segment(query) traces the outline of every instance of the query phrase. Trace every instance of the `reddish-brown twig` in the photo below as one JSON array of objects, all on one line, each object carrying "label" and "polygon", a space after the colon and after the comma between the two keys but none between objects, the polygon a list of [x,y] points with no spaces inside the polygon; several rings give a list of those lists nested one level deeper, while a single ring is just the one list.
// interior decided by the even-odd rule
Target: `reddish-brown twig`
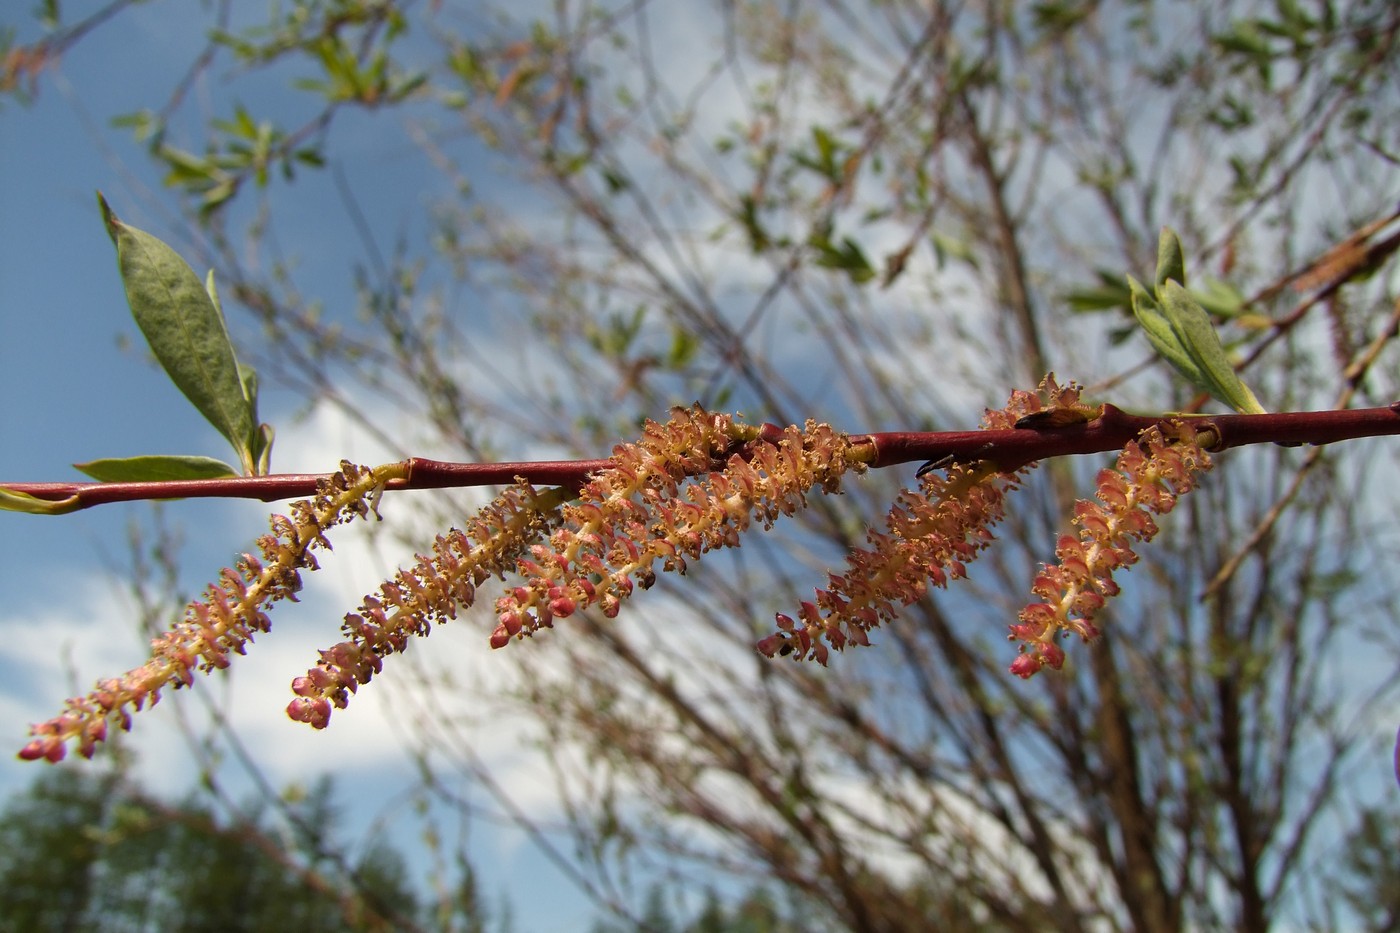
[{"label": "reddish-brown twig", "polygon": [[[950,432],[887,432],[852,436],[857,443],[870,446],[869,466],[876,468],[926,461],[941,466],[990,460],[1006,471],[1047,458],[1118,450],[1150,427],[1171,419],[1166,416],[1132,415],[1112,405],[1104,405],[1099,417],[1085,423],[1059,427],[1029,426],[1015,429]],[[9,483],[0,488],[54,502],[66,502],[73,510],[122,501],[212,497],[275,500],[315,494],[316,484],[329,474],[275,474],[195,480],[109,483]],[[1192,417],[1200,431],[1214,435],[1206,445],[1213,451],[1260,443],[1319,445],[1364,437],[1400,434],[1399,402],[1381,408]],[[402,490],[504,485],[521,478],[535,485],[579,486],[609,462],[602,459],[490,463],[457,463],[410,457],[405,478],[388,481],[385,489]],[[763,437],[776,436],[782,429],[766,424]]]}]

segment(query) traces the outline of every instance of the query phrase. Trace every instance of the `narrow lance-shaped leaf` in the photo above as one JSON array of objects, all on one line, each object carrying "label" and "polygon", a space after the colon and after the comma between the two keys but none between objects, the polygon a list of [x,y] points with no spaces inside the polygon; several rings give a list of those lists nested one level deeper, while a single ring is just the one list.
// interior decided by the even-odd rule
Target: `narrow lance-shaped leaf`
[{"label": "narrow lance-shaped leaf", "polygon": [[1168,280],[1160,292],[1164,312],[1180,345],[1184,348],[1202,379],[1202,386],[1214,396],[1244,414],[1262,414],[1266,411],[1235,371],[1207,314],[1184,287],[1174,280]]},{"label": "narrow lance-shaped leaf", "polygon": [[132,314],[160,364],[183,394],[234,447],[246,471],[251,472],[256,461],[250,445],[257,425],[223,319],[213,299],[192,269],[173,249],[155,237],[120,222],[99,192],[98,198],[107,230],[117,248],[119,266]]},{"label": "narrow lance-shaped leaf", "polygon": [[237,471],[229,465],[216,459],[200,456],[148,455],[128,458],[97,460],[74,464],[75,468],[99,482],[156,482],[219,478],[237,475]]},{"label": "narrow lance-shaped leaf", "polygon": [[258,475],[264,475],[270,471],[270,458],[274,432],[271,425],[258,423],[258,377],[255,369],[239,361],[238,365],[239,375],[250,410],[254,426],[248,442],[249,451],[254,464],[253,472]]},{"label": "narrow lance-shaped leaf", "polygon": [[271,469],[270,464],[271,451],[275,435],[274,429],[271,424],[263,423],[258,426],[258,430],[253,449],[256,459],[254,473],[260,476],[269,474]]},{"label": "narrow lance-shaped leaf", "polygon": [[1154,279],[1154,289],[1160,301],[1162,294],[1162,289],[1167,281],[1174,280],[1184,287],[1187,283],[1183,249],[1179,238],[1172,229],[1164,227],[1160,233],[1157,256],[1157,264]]},{"label": "narrow lance-shaped leaf", "polygon": [[1135,278],[1128,276],[1133,311],[1149,341],[1157,352],[1191,382],[1204,390],[1209,391],[1206,381],[1189,354],[1181,344],[1170,323],[1155,300]]},{"label": "narrow lance-shaped leaf", "polygon": [[24,513],[53,515],[70,513],[79,509],[79,500],[76,495],[63,500],[48,500],[0,486],[0,510]]},{"label": "narrow lance-shaped leaf", "polygon": [[[270,470],[270,460],[274,431],[271,425],[258,423],[258,399],[259,387],[258,376],[255,368],[241,361],[236,361],[237,369],[253,427],[247,440],[248,457],[252,462],[251,472],[257,475],[266,475]],[[222,321],[223,313],[215,282],[213,269],[206,276],[205,289]]]},{"label": "narrow lance-shaped leaf", "polygon": [[1154,283],[1155,298],[1133,277],[1128,279],[1134,313],[1156,351],[1193,384],[1241,413],[1260,414],[1266,411],[1234,370],[1208,314],[1185,287],[1186,277],[1184,254],[1179,238],[1170,228],[1164,228],[1160,236]]}]

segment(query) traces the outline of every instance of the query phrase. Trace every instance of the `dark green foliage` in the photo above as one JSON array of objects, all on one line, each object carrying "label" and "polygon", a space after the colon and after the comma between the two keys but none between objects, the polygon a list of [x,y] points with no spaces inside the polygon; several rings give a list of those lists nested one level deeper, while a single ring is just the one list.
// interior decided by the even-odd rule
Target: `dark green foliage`
[{"label": "dark green foliage", "polygon": [[[112,773],[97,775],[76,768],[47,771],[27,792],[12,799],[0,819],[0,930],[30,933],[79,930],[106,933],[149,930],[220,933],[287,929],[301,932],[398,929],[402,926],[382,916],[412,917],[417,907],[400,855],[384,846],[371,849],[355,867],[357,886],[312,853],[312,840],[273,834],[257,817],[237,825],[226,825],[200,804],[167,805],[143,794]],[[317,793],[300,806],[306,823],[332,834],[336,822],[325,795]]]}]

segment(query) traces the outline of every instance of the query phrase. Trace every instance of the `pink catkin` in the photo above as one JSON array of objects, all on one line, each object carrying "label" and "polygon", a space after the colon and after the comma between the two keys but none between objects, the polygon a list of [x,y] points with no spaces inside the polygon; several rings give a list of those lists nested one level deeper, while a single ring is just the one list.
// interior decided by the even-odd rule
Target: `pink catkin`
[{"label": "pink catkin", "polygon": [[385,657],[405,651],[412,637],[427,637],[435,625],[454,618],[475,601],[477,587],[489,578],[506,574],[530,545],[549,531],[553,513],[534,489],[523,483],[508,489],[474,516],[464,529],[454,529],[436,539],[432,554],[419,556],[413,567],[402,569],[374,595],[366,596],[357,612],[347,613],[341,628],[346,640],[321,652],[317,665],[292,681],[293,698],[285,709],[289,718],[322,729],[328,725],[333,708],[346,708],[351,695],[381,671]]},{"label": "pink catkin", "polygon": [[1151,540],[1159,530],[1153,515],[1169,513],[1180,496],[1194,488],[1198,475],[1211,467],[1211,461],[1188,422],[1178,421],[1153,428],[1125,446],[1113,470],[1101,470],[1097,479],[1096,501],[1080,500],[1075,505],[1073,522],[1079,534],[1062,536],[1056,550],[1057,564],[1044,566],[1033,582],[1032,593],[1044,601],[1029,604],[1020,612],[1018,623],[1011,626],[1009,638],[1022,644],[1010,672],[1027,679],[1044,668],[1060,669],[1066,656],[1054,639],[1073,633],[1090,642],[1100,634],[1092,619],[1119,590],[1113,572],[1138,561],[1132,544]]},{"label": "pink catkin", "polygon": [[290,517],[274,515],[270,521],[272,533],[259,538],[262,559],[246,554],[205,590],[204,599],[191,602],[182,621],[152,641],[150,660],[118,678],[101,681],[87,696],[69,699],[62,715],[31,727],[31,739],[18,754],[22,759],[61,761],[70,742],[76,742],[80,754],[91,758],[97,744],[106,739],[112,721],[125,731],[131,727],[131,712],[157,703],[164,689],[192,686],[196,673],[227,667],[230,653],[242,655],[256,632],[267,632],[271,626],[266,610],[275,600],[294,599],[301,586],[300,571],[318,567],[311,549],[329,546],[323,532],[334,525],[370,514],[368,501],[387,476],[343,461],[341,471],[322,483],[315,498],[292,503]]},{"label": "pink catkin", "polygon": [[[926,475],[918,492],[904,491],[886,516],[886,531],[870,531],[867,536],[868,547],[852,550],[844,574],[831,573],[826,588],[816,590],[815,599],[801,604],[796,618],[779,612],[776,631],[756,643],[761,654],[827,662],[830,649],[843,650],[848,644],[869,645],[868,633],[882,623],[892,620],[901,608],[922,599],[930,590],[966,575],[966,567],[993,541],[992,527],[1003,518],[1006,494],[1020,485],[1029,466],[1006,472],[985,463],[953,466],[945,477]],[[1072,413],[1085,421],[1097,412],[1081,403],[1079,386],[1061,386],[1048,375],[1036,392],[1015,391],[1004,408],[984,413],[983,428],[990,430],[1009,430],[1025,417],[1049,410]]]}]

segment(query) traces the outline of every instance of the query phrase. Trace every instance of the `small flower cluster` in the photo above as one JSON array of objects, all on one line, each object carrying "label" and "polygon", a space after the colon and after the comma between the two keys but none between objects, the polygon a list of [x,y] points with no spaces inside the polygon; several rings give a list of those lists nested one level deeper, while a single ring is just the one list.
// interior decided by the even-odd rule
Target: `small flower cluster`
[{"label": "small flower cluster", "polygon": [[841,474],[865,465],[848,458],[855,445],[824,423],[768,431],[735,423],[730,416],[711,414],[698,407],[674,409],[668,423],[648,422],[638,443],[616,446],[609,467],[596,473],[579,491],[577,501],[562,505],[564,492],[539,493],[522,482],[479,512],[465,531],[454,530],[438,538],[433,554],[400,572],[344,620],[347,640],[323,652],[317,666],[292,682],[295,697],[286,709],[290,718],[324,729],[334,708],[345,708],[350,694],[380,671],[385,656],[405,650],[410,636],[421,636],[474,602],[477,587],[488,578],[514,572],[524,579],[497,600],[498,624],[489,643],[498,648],[591,606],[613,618],[635,587],[649,588],[655,580],[654,563],[683,574],[687,561],[716,548],[739,545],[739,535],[756,520],[766,528],[805,503],[805,493],[817,484],[828,492],[838,492]]},{"label": "small flower cluster", "polygon": [[[853,442],[827,425],[809,421],[802,430],[794,426],[757,438],[757,429],[735,425],[729,417],[696,409],[675,409],[667,425],[649,424],[640,443],[616,447],[610,468],[597,474],[582,490],[579,501],[564,507],[562,526],[518,563],[518,570],[526,579],[497,600],[499,624],[490,641],[496,648],[587,607],[597,606],[605,616],[614,617],[635,586],[648,589],[654,582],[657,561],[665,571],[686,572],[687,562],[717,548],[734,547],[755,519],[769,529],[780,515],[790,515],[805,504],[805,495],[814,485],[835,493],[845,472],[865,466],[851,458]],[[741,452],[729,453],[737,441],[752,440]]]},{"label": "small flower cluster", "polygon": [[925,476],[920,493],[903,492],[887,515],[888,533],[870,531],[866,538],[872,547],[855,549],[847,557],[847,572],[831,575],[826,589],[817,589],[815,601],[802,601],[797,620],[781,612],[777,616],[778,631],[758,641],[756,648],[768,657],[790,655],[799,660],[810,658],[825,665],[829,649],[842,650],[847,644],[868,645],[868,631],[895,617],[899,608],[921,599],[931,585],[939,587],[966,574],[965,564],[993,539],[989,527],[1002,518],[1004,493],[1018,484],[1016,474],[1004,474],[989,466],[968,467],[956,466],[947,477]]},{"label": "small flower cluster", "polygon": [[150,661],[118,678],[101,681],[88,696],[69,699],[63,714],[30,728],[33,738],[20,752],[21,759],[59,761],[65,756],[68,741],[76,741],[83,757],[91,757],[97,743],[106,739],[111,721],[129,731],[132,711],[158,702],[162,688],[192,685],[196,669],[204,672],[229,666],[229,653],[244,654],[255,633],[270,631],[267,609],[281,598],[295,601],[301,586],[300,571],[319,568],[312,549],[331,547],[324,534],[330,527],[369,514],[386,481],[400,475],[402,465],[395,464],[372,471],[343,461],[340,472],[322,483],[315,498],[292,503],[290,516],[272,516],[271,532],[258,540],[262,558],[246,553],[205,590],[204,599],[189,603],[183,620],[151,643]]},{"label": "small flower cluster", "polygon": [[[608,465],[580,487],[538,491],[521,479],[465,524],[437,538],[433,550],[386,582],[343,620],[344,641],[320,653],[318,664],[293,682],[288,717],[319,728],[382,668],[383,660],[474,603],[478,587],[491,577],[520,576],[495,603],[498,622],[489,643],[498,648],[590,607],[612,618],[636,588],[650,588],[659,570],[680,573],[709,550],[739,546],[741,535],[756,523],[766,528],[805,505],[808,491],[839,492],[844,474],[863,470],[879,451],[812,420],[801,427],[747,426],[697,407],[673,409],[669,422],[648,422],[639,442],[616,446]],[[326,529],[369,513],[387,481],[408,476],[409,462],[369,470],[346,463],[310,500],[292,504],[291,517],[273,516],[272,532],[259,540],[262,559],[246,554],[186,610],[184,621],[153,641],[151,660],[122,677],[101,682],[90,695],[69,700],[63,715],[33,727],[21,758],[59,761],[71,740],[89,758],[113,721],[130,729],[130,711],[158,701],[162,688],[191,685],[195,671],[219,669],[270,625],[266,610],[279,599],[296,599],[302,569],[318,569],[312,549],[329,546]],[[1006,493],[1020,486],[1031,464],[1006,468],[991,459],[924,476],[918,492],[904,491],[889,512],[885,530],[868,532],[869,546],[851,552],[846,573],[836,575],[792,616],[777,614],[777,631],[757,643],[761,654],[827,662],[830,650],[869,643],[868,632],[936,588],[967,575],[967,564],[993,541],[992,527],[1004,516]],[[1031,588],[1043,601],[1025,607],[1010,634],[1023,645],[1011,672],[1023,677],[1064,663],[1055,639],[1061,632],[1096,637],[1092,617],[1117,590],[1112,571],[1137,561],[1130,544],[1155,536],[1153,515],[1168,512],[1211,461],[1187,422],[1173,422],[1146,432],[1122,451],[1115,469],[1099,473],[1097,503],[1078,502],[1074,519],[1080,534],[1061,537],[1055,566],[1044,567]],[[1015,391],[1004,408],[984,413],[985,430],[1046,430],[1089,421],[1102,411],[1082,403],[1078,385],[1061,386],[1049,375],[1036,392]]]},{"label": "small flower cluster", "polygon": [[558,518],[557,502],[551,493],[539,493],[523,481],[510,488],[474,516],[464,530],[454,529],[438,537],[431,556],[419,555],[414,568],[401,570],[381,586],[378,595],[367,596],[357,612],[347,614],[341,629],[348,639],[322,652],[318,665],[291,683],[296,696],[287,707],[288,717],[320,729],[328,724],[332,708],[346,708],[350,695],[382,669],[383,657],[405,650],[410,636],[427,636],[435,623],[455,618],[458,611],[473,605],[477,587],[491,576],[503,577],[514,565],[529,543],[541,537]]},{"label": "small flower cluster", "polygon": [[[895,617],[899,609],[920,600],[930,589],[966,575],[966,567],[993,539],[990,528],[1003,517],[1005,495],[1019,485],[1028,467],[1006,472],[989,461],[970,466],[954,465],[945,477],[926,475],[918,492],[903,491],[887,516],[887,532],[870,531],[866,537],[871,547],[852,550],[845,574],[830,574],[827,589],[817,589],[815,600],[802,602],[796,620],[782,612],[777,615],[778,630],[757,643],[758,650],[769,657],[786,655],[826,663],[830,648],[840,651],[848,644],[868,645],[868,631]],[[991,430],[1009,429],[1028,416],[1051,412],[1086,419],[1094,412],[1081,403],[1079,386],[1060,386],[1048,375],[1036,393],[1017,390],[1003,409],[984,413],[983,428]]]},{"label": "small flower cluster", "polygon": [[1159,531],[1152,515],[1169,513],[1180,496],[1193,488],[1198,474],[1210,468],[1211,460],[1189,422],[1177,421],[1151,429],[1125,447],[1113,469],[1102,470],[1097,477],[1097,502],[1077,501],[1073,521],[1080,533],[1061,536],[1056,551],[1059,564],[1044,567],[1033,583],[1032,592],[1045,601],[1029,604],[1020,614],[1018,624],[1011,626],[1010,640],[1021,642],[1020,651],[1010,671],[1026,679],[1045,667],[1060,669],[1066,655],[1055,642],[1057,635],[1075,633],[1090,642],[1100,633],[1092,620],[1108,599],[1120,592],[1112,573],[1137,561],[1132,541],[1150,541]]}]

